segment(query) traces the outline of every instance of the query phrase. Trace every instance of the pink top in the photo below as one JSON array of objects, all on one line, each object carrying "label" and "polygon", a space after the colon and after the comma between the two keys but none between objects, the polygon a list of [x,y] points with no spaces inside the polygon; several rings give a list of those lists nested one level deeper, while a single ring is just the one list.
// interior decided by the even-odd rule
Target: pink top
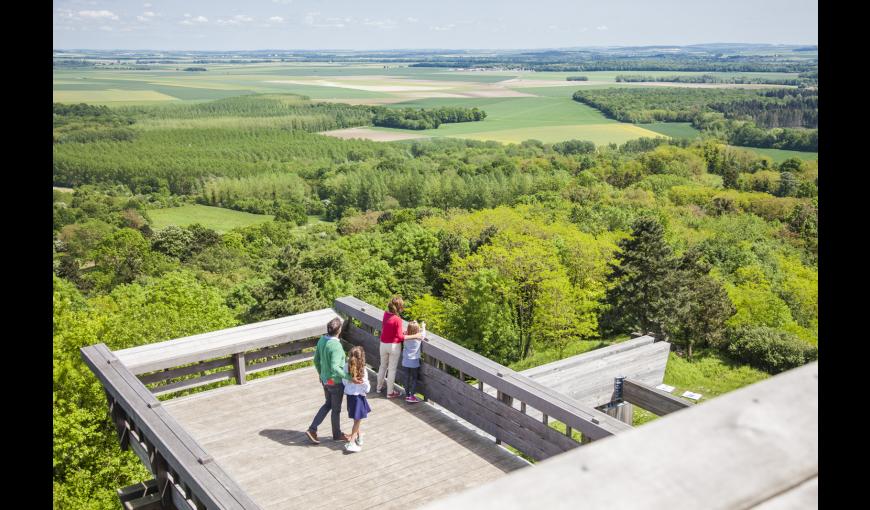
[{"label": "pink top", "polygon": [[399,343],[405,339],[402,329],[402,320],[400,316],[393,314],[389,312],[385,312],[382,321],[382,328],[380,338],[381,343]]}]

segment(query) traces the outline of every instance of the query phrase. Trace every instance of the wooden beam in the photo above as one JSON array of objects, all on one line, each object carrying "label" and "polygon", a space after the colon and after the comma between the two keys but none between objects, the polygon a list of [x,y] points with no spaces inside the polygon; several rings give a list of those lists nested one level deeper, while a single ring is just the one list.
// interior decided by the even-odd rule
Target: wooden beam
[{"label": "wooden beam", "polygon": [[130,500],[137,499],[156,492],[157,488],[156,480],[152,479],[146,481],[117,489],[117,494],[121,503],[123,503]]},{"label": "wooden beam", "polygon": [[[633,507],[679,509],[740,509],[760,506],[766,510],[782,508],[817,508],[817,490],[819,427],[818,363],[814,362],[713,399],[699,406],[666,416],[625,433],[581,447],[539,464],[533,469],[519,470],[486,485],[433,502],[424,510],[452,510],[458,508],[494,508],[507,509],[563,507],[566,501],[581,501],[584,508]],[[614,505],[614,494],[631,494],[630,502]],[[774,502],[781,497],[790,499],[778,505]]]},{"label": "wooden beam", "polygon": [[626,379],[623,386],[623,400],[638,406],[659,416],[663,416],[692,406],[693,404],[671,394],[638,381]]},{"label": "wooden beam", "polygon": [[[428,341],[422,343],[422,352],[482,382],[514,397],[595,439],[606,437],[630,429],[631,427],[593,408],[584,406],[567,396],[502,365],[439,336],[430,331],[426,334]],[[335,311],[376,328],[380,328],[384,311],[351,296],[336,299],[334,303]]]},{"label": "wooden beam", "polygon": [[214,358],[228,357],[234,354],[290,342],[306,340],[326,333],[326,324],[338,315],[331,309],[324,309],[315,311],[192,336],[144,345],[118,351],[113,353],[133,374],[140,374]]},{"label": "wooden beam", "polygon": [[[80,349],[84,361],[111,396],[116,405],[120,405],[131,422],[136,424],[136,436],[142,443],[154,445],[144,452],[150,460],[156,459],[157,454],[166,462],[166,472],[178,473],[191,489],[188,498],[196,498],[209,508],[244,509],[255,509],[259,508],[214,462],[207,462],[207,453],[168,414],[155,397],[113,354],[103,343]],[[146,466],[151,470],[153,462],[146,462]],[[131,446],[134,438],[131,433]]]},{"label": "wooden beam", "polygon": [[246,372],[245,355],[242,351],[242,353],[235,353],[233,356],[233,368],[234,376],[237,384],[245,384],[246,380]]}]

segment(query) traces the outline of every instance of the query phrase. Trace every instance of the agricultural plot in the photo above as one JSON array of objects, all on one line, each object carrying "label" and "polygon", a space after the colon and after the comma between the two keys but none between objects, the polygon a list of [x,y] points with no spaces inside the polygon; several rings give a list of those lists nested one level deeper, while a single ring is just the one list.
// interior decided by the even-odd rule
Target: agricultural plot
[{"label": "agricultural plot", "polygon": [[[429,99],[395,104],[390,106],[400,107],[429,108],[452,105],[470,108],[475,106],[488,112],[484,121],[441,125],[438,129],[418,131],[420,135],[435,137],[450,137],[497,141],[507,143],[518,143],[531,138],[550,143],[573,139],[589,140],[597,144],[620,143],[639,137],[655,137],[661,135],[642,127],[607,119],[595,109],[571,100],[569,94],[552,97],[533,97],[494,99]],[[407,131],[387,128],[372,128],[377,131],[395,132]]]},{"label": "agricultural plot", "polygon": [[818,159],[818,152],[798,151],[767,148],[741,147],[740,148],[752,151],[772,158],[774,162],[779,163],[790,158],[796,158],[805,161],[815,160]]},{"label": "agricultural plot", "polygon": [[[597,144],[620,143],[639,137],[673,136],[694,138],[698,132],[687,125],[648,124],[632,125],[605,118],[599,111],[571,100],[572,93],[580,89],[619,88],[639,85],[614,82],[617,74],[643,74],[648,76],[717,74],[726,77],[741,76],[775,78],[794,78],[794,73],[705,73],[655,71],[640,73],[599,72],[462,71],[388,64],[283,64],[267,63],[246,65],[210,65],[207,72],[185,72],[174,66],[161,66],[149,71],[102,71],[60,70],[54,72],[54,101],[73,103],[81,102],[113,105],[158,104],[162,102],[200,102],[247,94],[276,93],[305,95],[316,101],[370,105],[393,105],[397,107],[476,106],[487,111],[485,121],[444,125],[437,129],[412,132],[386,128],[358,128],[325,133],[337,137],[361,137],[374,140],[393,140],[426,137],[455,137],[512,142],[534,139],[549,143],[575,138],[593,141]],[[203,128],[205,123],[192,119],[174,127]],[[569,82],[565,78],[577,75],[587,76],[590,80]],[[246,127],[253,127],[254,120],[246,120]],[[224,119],[221,125],[228,125],[233,119]]]},{"label": "agricultural plot", "polygon": [[197,223],[221,233],[237,228],[262,223],[273,219],[272,215],[260,215],[227,209],[196,204],[178,207],[148,210],[153,229],[160,229],[173,225],[182,227]]}]

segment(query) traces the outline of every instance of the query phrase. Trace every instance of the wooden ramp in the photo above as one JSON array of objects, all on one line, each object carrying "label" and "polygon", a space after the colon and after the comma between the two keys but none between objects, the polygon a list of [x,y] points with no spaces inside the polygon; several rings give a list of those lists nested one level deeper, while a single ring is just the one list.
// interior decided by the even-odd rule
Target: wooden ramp
[{"label": "wooden ramp", "polygon": [[[257,505],[264,509],[303,508],[412,508],[452,493],[476,486],[529,464],[461,423],[455,416],[426,403],[410,405],[400,399],[390,400],[372,393],[368,396],[373,413],[363,422],[364,446],[362,452],[350,454],[343,451],[343,442],[332,442],[328,415],[318,431],[322,444],[311,445],[304,433],[324,398],[314,368],[308,367],[270,377],[163,402],[166,409],[214,459]],[[343,406],[342,430],[349,433],[352,425]]]}]

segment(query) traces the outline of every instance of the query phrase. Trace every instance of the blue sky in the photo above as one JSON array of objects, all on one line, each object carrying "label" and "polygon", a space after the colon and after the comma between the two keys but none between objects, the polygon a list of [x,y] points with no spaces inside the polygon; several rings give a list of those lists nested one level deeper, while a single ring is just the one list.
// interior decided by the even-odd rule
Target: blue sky
[{"label": "blue sky", "polygon": [[791,44],[817,44],[818,34],[818,8],[816,0],[522,0],[247,0],[243,2],[222,0],[53,0],[53,48],[192,50],[322,49],[498,49],[591,46],[675,45],[720,42]]}]

